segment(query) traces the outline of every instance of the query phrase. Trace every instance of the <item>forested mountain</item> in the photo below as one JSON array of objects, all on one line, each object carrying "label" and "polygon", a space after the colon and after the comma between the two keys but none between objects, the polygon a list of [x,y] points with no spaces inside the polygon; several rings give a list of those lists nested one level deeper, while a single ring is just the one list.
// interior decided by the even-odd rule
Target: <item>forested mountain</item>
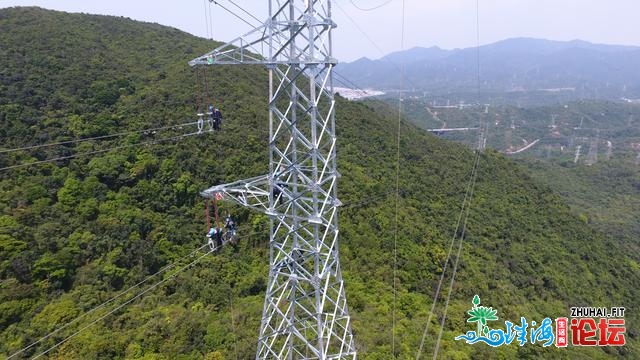
[{"label": "forested mountain", "polygon": [[[0,153],[0,354],[10,355],[80,316],[84,316],[15,358],[32,358],[78,330],[79,334],[47,355],[53,359],[125,358],[130,359],[248,359],[254,357],[268,270],[268,222],[265,217],[225,203],[219,211],[234,213],[239,223],[240,245],[227,248],[172,276],[175,270],[196,259],[188,254],[204,244],[205,222],[199,191],[215,184],[262,174],[267,171],[267,72],[261,67],[212,67],[209,72],[211,97],[226,117],[221,132],[179,138],[194,131],[193,125],[153,131],[146,130],[194,121],[196,73],[185,62],[217,44],[167,27],[120,18],[56,12],[35,8],[0,9],[0,148],[6,150],[25,146],[64,142],[60,145]],[[573,212],[553,189],[534,180],[529,173],[498,153],[488,151],[480,156],[475,192],[466,231],[459,265],[439,353],[445,358],[640,358],[637,310],[640,306],[640,268],[638,255],[620,246],[620,240],[593,227]],[[397,110],[337,99],[339,196],[344,205],[340,215],[341,261],[360,359],[391,359],[392,315],[396,310],[396,358],[415,358],[473,167],[474,153],[464,146],[442,141],[403,120],[400,133],[399,207],[395,209]],[[466,321],[474,294],[481,296],[483,305],[498,309],[499,321],[567,316],[571,306],[623,306],[627,308],[627,344],[622,347],[542,347],[540,343],[495,348],[453,340],[474,327]],[[427,337],[424,357],[433,352],[444,306],[444,290]],[[132,300],[144,287],[126,290],[175,262],[179,264],[145,284],[167,281]],[[36,161],[88,153],[94,154],[23,167],[8,168]],[[95,311],[90,311],[120,292],[125,295]],[[394,258],[395,216],[398,220],[396,262]],[[397,292],[394,298],[394,264],[397,268]],[[89,137],[105,137],[91,141],[72,142]]]},{"label": "forested mountain", "polygon": [[623,157],[617,156],[608,161],[601,161],[590,166],[581,165],[559,160],[551,161],[542,161],[531,159],[522,159],[522,164],[528,168],[534,178],[546,183],[565,198],[582,220],[599,228],[610,237],[618,239],[621,246],[637,254],[640,250],[640,243],[637,238],[640,233],[640,191],[640,166],[632,165]]},{"label": "forested mountain", "polygon": [[547,95],[560,93],[569,99],[592,98],[603,99],[640,98],[640,76],[636,70],[636,64],[640,63],[640,47],[593,44],[577,40],[565,42],[525,38],[514,38],[475,48],[444,50],[436,47],[426,48],[416,48],[388,55],[378,60],[363,58],[350,63],[339,64],[338,71],[361,87],[369,87],[381,90],[396,90],[401,88],[400,65],[404,71],[406,80],[402,88],[431,96],[446,96],[452,100],[470,100],[477,87],[478,67],[478,55],[482,90],[489,94],[514,101],[543,101]]}]

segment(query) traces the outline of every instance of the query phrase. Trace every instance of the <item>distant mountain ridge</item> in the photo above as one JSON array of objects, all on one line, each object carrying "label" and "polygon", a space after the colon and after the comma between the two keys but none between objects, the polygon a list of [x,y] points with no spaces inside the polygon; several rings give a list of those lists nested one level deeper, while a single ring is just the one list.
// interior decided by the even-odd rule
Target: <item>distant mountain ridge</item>
[{"label": "distant mountain ridge", "polygon": [[[640,97],[640,73],[636,70],[640,61],[640,47],[632,46],[596,44],[581,40],[557,41],[529,38],[513,38],[479,47],[481,88],[486,91],[506,92],[539,91],[545,89],[572,88],[576,98],[601,98]],[[370,87],[383,90],[400,89],[400,65],[404,67],[406,81],[404,88],[435,94],[461,93],[475,91],[477,84],[478,67],[477,62],[478,48],[470,48],[447,50],[434,46],[427,48],[418,47],[389,54],[378,60],[362,58],[350,63],[342,63],[337,67],[340,73],[362,87]]]}]

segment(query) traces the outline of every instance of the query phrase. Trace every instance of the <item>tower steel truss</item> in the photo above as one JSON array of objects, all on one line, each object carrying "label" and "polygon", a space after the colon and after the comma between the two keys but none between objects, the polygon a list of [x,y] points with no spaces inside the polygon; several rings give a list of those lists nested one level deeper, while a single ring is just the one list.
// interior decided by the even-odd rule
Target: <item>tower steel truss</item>
[{"label": "tower steel truss", "polygon": [[202,192],[203,196],[211,198],[222,195],[226,199],[263,212],[270,216],[270,268],[256,355],[256,359],[356,359],[356,353],[339,260],[338,241],[338,209],[341,204],[337,197],[337,181],[340,176],[336,168],[335,104],[333,92],[333,69],[337,62],[332,56],[332,31],[336,26],[331,17],[331,0],[269,0],[269,18],[262,25],[226,44],[189,62],[190,66],[225,64],[262,64],[269,70],[269,173],[255,178],[214,186]]}]

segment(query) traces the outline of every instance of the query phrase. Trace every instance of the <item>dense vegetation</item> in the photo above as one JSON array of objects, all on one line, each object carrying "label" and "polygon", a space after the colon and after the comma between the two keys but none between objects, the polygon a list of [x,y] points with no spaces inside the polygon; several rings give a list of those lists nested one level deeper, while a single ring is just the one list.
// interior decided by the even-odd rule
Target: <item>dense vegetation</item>
[{"label": "dense vegetation", "polygon": [[[144,146],[134,145],[192,131],[188,126],[179,131],[130,134],[120,138],[0,154],[0,167],[128,145],[117,150],[0,172],[0,354],[10,355],[178,259],[182,266],[194,258],[185,256],[203,244],[205,227],[198,191],[212,185],[266,172],[266,71],[258,67],[224,67],[211,70],[213,99],[226,114],[222,132]],[[640,357],[637,313],[627,312],[627,345],[619,348],[544,348],[539,344],[496,348],[453,341],[454,337],[471,329],[466,314],[475,293],[504,320],[567,316],[570,306],[640,306],[640,269],[637,256],[617,247],[616,240],[596,231],[575,214],[551,188],[536,183],[525,170],[491,150],[481,156],[476,190],[440,351],[446,358],[575,358]],[[0,9],[0,134],[3,148],[62,141],[181,123],[194,118],[194,73],[185,62],[216,45],[173,29],[119,18],[60,13],[34,8]],[[242,238],[237,248],[228,247],[217,256],[210,256],[87,329],[49,354],[51,358],[248,359],[254,355],[267,273],[268,242],[265,217],[225,204],[222,211],[232,211],[239,220]],[[395,112],[338,99],[340,197],[345,205],[341,213],[341,259],[357,345],[362,359],[391,359],[395,210]],[[402,359],[415,357],[472,168],[473,153],[465,147],[445,142],[402,122],[397,250],[396,355]],[[124,302],[122,298],[66,328],[19,356],[34,356]],[[433,350],[443,305],[439,305],[426,344],[426,356]]]},{"label": "dense vegetation", "polygon": [[[640,244],[637,239],[640,231],[640,166],[630,165],[629,161],[623,157],[615,157],[610,161],[602,161],[590,166],[575,165],[574,163],[560,160],[554,161],[538,161],[531,159],[522,159],[522,164],[528,168],[533,177],[547,184],[551,187],[567,201],[582,220],[598,228],[609,237],[618,240],[619,245],[634,255],[640,252]],[[636,266],[632,263],[628,266]]]}]

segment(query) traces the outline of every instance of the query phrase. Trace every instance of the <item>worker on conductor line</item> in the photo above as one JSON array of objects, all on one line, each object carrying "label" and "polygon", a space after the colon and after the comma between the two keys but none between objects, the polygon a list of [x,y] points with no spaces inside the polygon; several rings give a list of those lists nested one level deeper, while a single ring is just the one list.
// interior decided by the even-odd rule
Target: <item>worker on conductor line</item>
[{"label": "worker on conductor line", "polygon": [[223,119],[222,116],[221,111],[217,108],[215,108],[212,113],[213,115],[213,121],[214,129],[216,130],[220,130],[220,127]]}]

